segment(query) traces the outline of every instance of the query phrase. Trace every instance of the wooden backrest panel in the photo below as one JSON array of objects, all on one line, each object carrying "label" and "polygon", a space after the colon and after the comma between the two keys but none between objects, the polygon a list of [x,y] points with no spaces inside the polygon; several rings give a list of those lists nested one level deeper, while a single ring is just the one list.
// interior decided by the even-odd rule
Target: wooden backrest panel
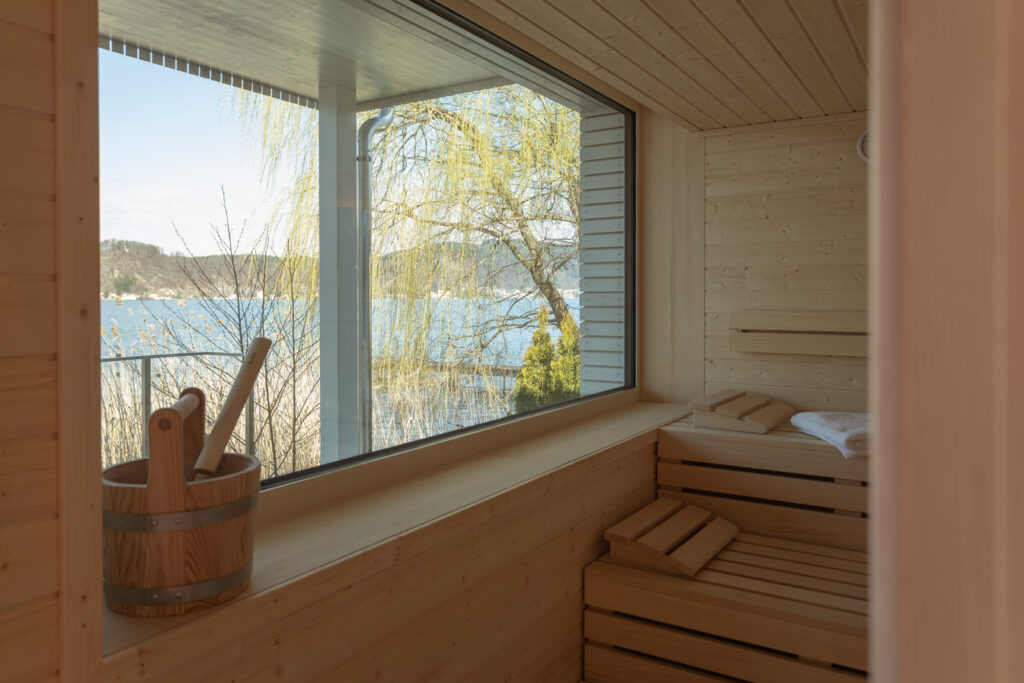
[{"label": "wooden backrest panel", "polygon": [[862,551],[867,549],[868,478],[866,458],[845,459],[832,445],[797,432],[775,431],[762,435],[694,428],[685,422],[678,422],[659,431],[658,483],[660,496],[699,506],[736,523],[745,532],[802,542]]}]

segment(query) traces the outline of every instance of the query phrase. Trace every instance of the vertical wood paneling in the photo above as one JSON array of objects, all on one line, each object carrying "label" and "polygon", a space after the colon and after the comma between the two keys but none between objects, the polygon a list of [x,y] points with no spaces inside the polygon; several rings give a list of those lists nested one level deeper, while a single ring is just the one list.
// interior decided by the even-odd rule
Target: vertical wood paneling
[{"label": "vertical wood paneling", "polygon": [[862,114],[855,118],[719,133],[706,137],[705,307],[706,391],[753,387],[805,409],[864,410],[866,406],[866,360],[858,359],[730,352],[728,342],[729,314],[737,310],[867,310],[867,166],[856,156],[855,143],[867,122]]},{"label": "vertical wood paneling", "polygon": [[638,118],[638,328],[639,384],[644,400],[686,402],[703,393],[704,375],[703,325],[692,323],[704,317],[704,234],[703,230],[704,186],[704,140],[681,128],[672,121],[649,112],[641,112]]},{"label": "vertical wood paneling", "polygon": [[0,0],[0,147],[0,415],[0,680],[29,683],[55,679],[59,666],[57,465],[53,440],[57,427],[56,318],[56,257],[54,195],[56,191],[55,124],[55,56],[53,3]]},{"label": "vertical wood paneling", "polygon": [[97,0],[57,0],[55,18],[56,189],[57,343],[57,377],[60,390],[57,452],[60,490],[59,543],[60,668],[63,682],[90,681],[100,666],[102,653],[100,489],[101,453],[100,414],[100,370],[99,181],[98,60],[96,42],[98,15]]},{"label": "vertical wood paneling", "polygon": [[[872,185],[875,274],[871,292],[875,325],[872,406],[877,459],[873,457],[874,554],[872,659],[877,680],[884,682],[1016,681],[1024,667],[1021,572],[1024,549],[1021,502],[1020,387],[1024,381],[1021,259],[1024,255],[1020,226],[1024,144],[1020,123],[1024,108],[1024,77],[1019,36],[1024,27],[1024,12],[1018,2],[983,0],[969,4],[946,0],[926,3],[903,1],[881,3],[873,18],[874,65],[872,129],[879,154]],[[937,92],[949,94],[941,106],[934,106]]]}]

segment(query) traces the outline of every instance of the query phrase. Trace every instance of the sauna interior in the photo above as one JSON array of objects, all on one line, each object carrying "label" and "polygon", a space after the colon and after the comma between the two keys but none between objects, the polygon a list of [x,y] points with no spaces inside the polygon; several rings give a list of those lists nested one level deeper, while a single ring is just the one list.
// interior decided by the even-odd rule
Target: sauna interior
[{"label": "sauna interior", "polygon": [[[1015,421],[1023,409],[1021,236],[1024,82],[1024,9],[1010,0],[949,1],[865,0],[264,0],[0,0],[0,682],[210,681],[855,682],[1021,681],[1024,527]],[[319,113],[320,241],[321,331],[323,355],[319,468],[302,476],[266,478],[256,511],[250,582],[233,600],[176,616],[128,617],[105,602],[106,497],[101,490],[101,235],[102,151],[118,134],[99,136],[104,89],[98,64],[111,59],[256,94]],[[377,451],[360,441],[360,417],[338,417],[365,390],[355,293],[363,242],[340,239],[353,219],[356,117],[379,112],[378,141],[396,129],[409,103],[451,101],[489,87],[572,113],[579,135],[578,198],[551,206],[578,210],[580,399]],[[791,424],[794,412],[870,414],[870,440],[853,456]],[[160,166],[158,125],[128,173]]]}]

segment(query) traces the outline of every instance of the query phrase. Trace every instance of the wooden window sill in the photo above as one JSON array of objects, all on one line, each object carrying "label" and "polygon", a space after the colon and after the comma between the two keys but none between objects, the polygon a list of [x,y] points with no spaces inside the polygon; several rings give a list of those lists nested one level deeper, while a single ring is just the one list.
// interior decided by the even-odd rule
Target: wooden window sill
[{"label": "wooden window sill", "polygon": [[630,403],[528,438],[509,440],[509,445],[441,465],[368,490],[271,519],[262,519],[257,529],[253,577],[249,591],[225,605],[203,612],[177,617],[144,619],[123,617],[105,609],[103,626],[104,652],[108,660],[130,655],[134,645],[151,644],[162,635],[180,628],[200,628],[205,617],[233,609],[258,596],[262,596],[298,578],[352,558],[369,549],[472,506],[601,451],[652,432],[689,412],[681,405],[651,403]]}]

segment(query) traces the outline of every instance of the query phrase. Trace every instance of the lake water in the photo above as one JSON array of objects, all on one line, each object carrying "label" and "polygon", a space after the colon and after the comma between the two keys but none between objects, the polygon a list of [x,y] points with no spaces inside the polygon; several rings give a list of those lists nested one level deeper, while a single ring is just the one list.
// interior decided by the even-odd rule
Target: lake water
[{"label": "lake water", "polygon": [[[390,352],[393,356],[410,347],[422,348],[423,355],[434,361],[457,361],[478,344],[477,331],[482,329],[488,342],[482,353],[483,362],[503,366],[519,367],[537,324],[532,320],[524,327],[501,329],[494,322],[511,318],[529,320],[543,302],[534,298],[524,298],[514,302],[495,302],[451,297],[400,304],[394,300],[380,299],[374,301],[374,354]],[[257,301],[205,300],[103,300],[101,304],[101,321],[104,357],[199,351],[238,352],[237,322],[255,327],[251,315],[238,315],[239,309],[258,310]],[[282,302],[269,304],[268,323],[264,329],[279,330],[290,313]],[[574,316],[579,321],[579,298],[566,298]],[[558,329],[550,325],[551,338],[558,340]],[[307,323],[316,335],[317,317]],[[430,318],[430,325],[404,322],[410,320],[419,321]],[[412,334],[418,335],[417,339],[405,338]]]}]

